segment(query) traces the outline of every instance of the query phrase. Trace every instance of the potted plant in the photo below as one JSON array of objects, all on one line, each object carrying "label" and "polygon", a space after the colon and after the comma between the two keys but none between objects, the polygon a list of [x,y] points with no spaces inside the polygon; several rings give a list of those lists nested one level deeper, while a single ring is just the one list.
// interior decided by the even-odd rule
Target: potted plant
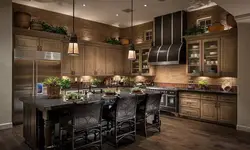
[{"label": "potted plant", "polygon": [[203,90],[209,89],[208,88],[208,82],[205,80],[202,80],[198,81],[199,88]]},{"label": "potted plant", "polygon": [[60,82],[60,78],[56,77],[49,77],[45,79],[43,83],[46,87],[47,85],[47,92],[48,98],[53,99],[55,98],[59,98],[60,96],[60,87],[61,89]]},{"label": "potted plant", "polygon": [[96,87],[101,85],[102,81],[103,80],[95,78],[91,80],[91,84]]},{"label": "potted plant", "polygon": [[131,93],[136,94],[143,94],[143,93],[142,89],[138,87],[135,87],[131,89]]},{"label": "potted plant", "polygon": [[104,92],[106,96],[112,96],[116,94],[115,91],[116,90],[111,89],[107,88],[109,89],[105,89]]},{"label": "potted plant", "polygon": [[69,89],[71,84],[71,81],[68,79],[60,79],[59,84],[60,82],[60,87],[62,91],[64,97],[66,94],[66,89]]},{"label": "potted plant", "polygon": [[36,19],[32,19],[31,21],[31,25],[30,26],[31,30],[35,30],[42,31],[43,30],[42,23],[40,20]]}]

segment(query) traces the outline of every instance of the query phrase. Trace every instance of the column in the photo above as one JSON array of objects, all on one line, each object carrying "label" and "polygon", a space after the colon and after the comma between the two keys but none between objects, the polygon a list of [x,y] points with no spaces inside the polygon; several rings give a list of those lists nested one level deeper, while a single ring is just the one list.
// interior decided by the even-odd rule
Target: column
[{"label": "column", "polygon": [[237,112],[237,129],[240,130],[250,132],[250,116],[249,118],[250,112],[250,65],[249,67],[250,61],[250,14],[245,15],[237,16],[236,18],[238,25],[238,83],[238,91]]},{"label": "column", "polygon": [[3,129],[11,128],[12,126],[12,1],[10,0],[0,0],[0,21],[1,19],[0,28],[0,79],[0,87],[1,85],[0,92],[0,130]]}]

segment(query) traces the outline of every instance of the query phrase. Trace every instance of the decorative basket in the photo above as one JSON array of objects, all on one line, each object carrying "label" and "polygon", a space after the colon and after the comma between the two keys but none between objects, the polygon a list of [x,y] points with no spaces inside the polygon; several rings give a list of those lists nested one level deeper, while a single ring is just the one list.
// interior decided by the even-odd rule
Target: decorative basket
[{"label": "decorative basket", "polygon": [[222,23],[217,22],[215,23],[211,26],[208,27],[209,32],[219,32],[224,30],[224,25],[220,24]]},{"label": "decorative basket", "polygon": [[122,45],[128,45],[129,44],[129,40],[127,39],[122,39],[120,40]]},{"label": "decorative basket", "polygon": [[47,89],[47,94],[49,99],[53,99],[60,98],[60,86],[48,86]]},{"label": "decorative basket", "polygon": [[17,27],[28,29],[30,27],[31,15],[29,13],[23,12],[15,12],[14,15],[14,25]]},{"label": "decorative basket", "polygon": [[35,23],[31,23],[30,27],[33,31],[34,30],[42,31],[43,29],[42,25],[39,23],[33,22]]}]

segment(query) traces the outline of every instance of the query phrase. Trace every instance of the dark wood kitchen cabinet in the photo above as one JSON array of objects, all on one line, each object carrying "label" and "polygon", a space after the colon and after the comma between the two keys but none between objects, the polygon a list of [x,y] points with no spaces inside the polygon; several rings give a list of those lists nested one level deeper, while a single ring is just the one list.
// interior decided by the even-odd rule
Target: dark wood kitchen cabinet
[{"label": "dark wood kitchen cabinet", "polygon": [[39,39],[38,37],[34,37],[21,35],[15,35],[15,41],[14,46],[16,50],[28,50],[37,51],[39,48]]},{"label": "dark wood kitchen cabinet", "polygon": [[63,42],[62,44],[61,40],[57,40],[51,39],[41,38],[40,41],[41,50],[43,51],[56,52],[62,52]]},{"label": "dark wood kitchen cabinet", "polygon": [[217,121],[218,112],[217,108],[216,104],[217,106],[217,102],[212,100],[201,100],[201,119],[209,120],[213,121]]},{"label": "dark wood kitchen cabinet", "polygon": [[123,49],[117,48],[106,48],[106,75],[123,75],[124,61],[123,63],[124,53]]},{"label": "dark wood kitchen cabinet", "polygon": [[115,61],[114,57],[115,57],[114,53],[116,50],[114,49],[106,48],[105,52],[106,66],[106,75],[114,75],[115,67],[114,68]]},{"label": "dark wood kitchen cabinet", "polygon": [[185,36],[187,43],[187,74],[194,76],[208,76],[212,77],[216,76],[229,77],[237,77],[237,30],[232,29],[226,31],[211,33],[207,33],[199,35],[191,36]]}]

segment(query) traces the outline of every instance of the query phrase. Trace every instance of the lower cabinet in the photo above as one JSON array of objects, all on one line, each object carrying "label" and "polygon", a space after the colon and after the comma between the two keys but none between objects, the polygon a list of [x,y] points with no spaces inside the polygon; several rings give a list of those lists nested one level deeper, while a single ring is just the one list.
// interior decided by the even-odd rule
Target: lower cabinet
[{"label": "lower cabinet", "polygon": [[201,100],[201,119],[209,120],[213,121],[217,121],[217,117],[218,113],[216,105],[218,104],[216,104],[217,102],[215,101],[205,100]]},{"label": "lower cabinet", "polygon": [[179,94],[180,106],[180,115],[205,120],[221,123],[236,125],[237,123],[237,104],[236,106],[237,101],[237,97],[233,95],[211,94],[202,93],[200,94],[189,92],[180,92]]},{"label": "lower cabinet", "polygon": [[232,102],[219,102],[218,105],[218,121],[222,123],[232,124],[236,124],[237,122],[237,112],[236,103]]}]

